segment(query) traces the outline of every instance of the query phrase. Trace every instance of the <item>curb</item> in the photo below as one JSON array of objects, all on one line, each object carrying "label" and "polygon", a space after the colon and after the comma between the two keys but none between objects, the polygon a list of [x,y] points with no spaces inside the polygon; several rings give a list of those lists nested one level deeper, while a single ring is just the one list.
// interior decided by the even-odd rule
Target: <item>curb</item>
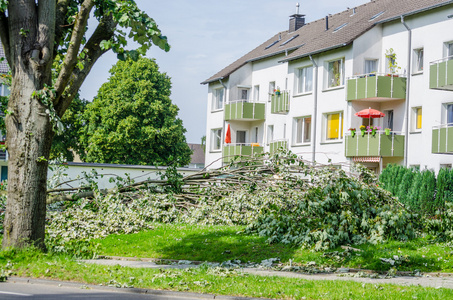
[{"label": "curb", "polygon": [[88,288],[94,290],[98,290],[113,291],[121,293],[142,294],[170,297],[175,296],[179,297],[192,298],[213,299],[236,300],[252,300],[256,299],[263,300],[273,300],[268,298],[256,298],[236,296],[227,296],[223,295],[207,294],[191,292],[182,292],[162,290],[157,290],[141,288],[120,288],[107,286],[103,286],[90,284],[85,284],[77,282],[66,281],[62,281],[46,279],[39,279],[24,277],[8,277],[7,282],[13,282],[35,284],[50,285],[54,285],[66,287],[81,288]]}]

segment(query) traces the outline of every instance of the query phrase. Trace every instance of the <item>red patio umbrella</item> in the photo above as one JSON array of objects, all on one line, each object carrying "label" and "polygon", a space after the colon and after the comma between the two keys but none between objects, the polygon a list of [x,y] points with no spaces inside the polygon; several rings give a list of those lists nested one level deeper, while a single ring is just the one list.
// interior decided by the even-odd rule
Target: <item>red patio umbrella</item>
[{"label": "red patio umbrella", "polygon": [[231,143],[231,137],[230,124],[228,124],[228,126],[225,139],[225,143],[227,144]]},{"label": "red patio umbrella", "polygon": [[364,118],[380,118],[385,116],[385,114],[377,110],[369,108],[370,109],[365,109],[358,112],[354,115],[356,116]]}]

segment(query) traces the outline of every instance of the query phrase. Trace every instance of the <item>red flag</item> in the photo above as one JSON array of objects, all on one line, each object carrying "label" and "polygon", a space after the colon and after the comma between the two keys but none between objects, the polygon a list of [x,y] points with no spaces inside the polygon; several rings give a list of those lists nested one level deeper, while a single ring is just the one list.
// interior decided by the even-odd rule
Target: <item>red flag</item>
[{"label": "red flag", "polygon": [[225,143],[229,144],[230,142],[231,144],[231,137],[230,124],[228,124],[228,126],[225,139]]}]

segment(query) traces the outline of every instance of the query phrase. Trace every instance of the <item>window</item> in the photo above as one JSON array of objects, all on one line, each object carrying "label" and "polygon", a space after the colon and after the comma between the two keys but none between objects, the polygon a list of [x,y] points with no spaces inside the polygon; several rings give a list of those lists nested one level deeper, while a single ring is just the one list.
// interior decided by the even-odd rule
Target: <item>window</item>
[{"label": "window", "polygon": [[236,131],[236,144],[244,144],[246,143],[246,139],[247,133],[246,131],[245,131],[240,130]]},{"label": "window", "polygon": [[304,117],[298,118],[295,119],[295,131],[293,143],[296,144],[300,144],[309,143],[311,140],[311,118],[309,115],[308,117]]},{"label": "window", "polygon": [[449,57],[453,58],[453,57],[450,56],[453,56],[453,42],[448,42],[446,43],[445,44],[445,50],[444,57]]},{"label": "window", "polygon": [[330,88],[340,86],[344,84],[344,58],[337,60],[329,62],[328,61],[327,76],[327,88]]},{"label": "window", "polygon": [[259,100],[259,87],[260,87],[259,85],[255,85],[254,88],[254,93],[253,98],[255,102],[258,102]]},{"label": "window", "polygon": [[412,131],[421,131],[422,127],[422,108],[420,107],[416,107],[412,109],[413,113],[412,124]]},{"label": "window", "polygon": [[267,144],[269,144],[273,141],[274,131],[274,125],[268,125],[267,132]]},{"label": "window", "polygon": [[246,100],[246,102],[249,98],[249,89],[241,88],[238,91],[238,99],[241,100]]},{"label": "window", "polygon": [[218,88],[220,89],[215,89],[214,91],[213,106],[212,104],[213,110],[218,110],[223,108],[224,96],[224,88]]},{"label": "window", "polygon": [[365,60],[364,73],[366,74],[375,73],[377,72],[378,60],[376,59],[367,59],[369,60]]},{"label": "window", "polygon": [[325,137],[327,141],[338,140],[343,138],[343,115],[342,111],[337,113],[333,113],[325,114],[326,124],[326,126]]},{"label": "window", "polygon": [[252,135],[251,140],[252,143],[258,143],[258,137],[259,131],[258,127],[254,127],[252,131]]},{"label": "window", "polygon": [[393,130],[393,121],[394,111],[392,110],[387,110],[383,112],[385,113],[384,121],[384,128],[391,128],[389,129]]},{"label": "window", "polygon": [[304,93],[311,92],[313,87],[313,68],[312,66],[308,66],[303,68],[297,69],[297,89],[296,87],[297,93]]},{"label": "window", "polygon": [[6,96],[10,95],[10,90],[8,86],[4,84],[0,84],[0,96]]},{"label": "window", "polygon": [[271,96],[274,92],[276,86],[275,81],[271,81],[273,82],[269,82],[269,101],[271,101]]},{"label": "window", "polygon": [[452,169],[452,164],[440,164],[440,169]]},{"label": "window", "polygon": [[446,123],[450,126],[452,126],[453,124],[453,104],[447,104],[446,107]]},{"label": "window", "polygon": [[218,129],[213,129],[211,132],[211,150],[219,150],[221,149],[222,141],[222,129],[220,128]]},{"label": "window", "polygon": [[414,52],[414,56],[413,71],[414,73],[423,72],[423,67],[424,53],[424,49],[422,48],[418,49],[415,49]]}]

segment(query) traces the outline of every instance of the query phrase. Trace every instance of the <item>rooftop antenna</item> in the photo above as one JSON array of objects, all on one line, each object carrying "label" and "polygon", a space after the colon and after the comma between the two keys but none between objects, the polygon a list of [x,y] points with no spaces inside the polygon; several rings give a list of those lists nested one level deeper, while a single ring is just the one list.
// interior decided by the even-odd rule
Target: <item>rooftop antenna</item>
[{"label": "rooftop antenna", "polygon": [[300,4],[298,3],[296,3],[296,14],[299,14],[299,10]]}]

